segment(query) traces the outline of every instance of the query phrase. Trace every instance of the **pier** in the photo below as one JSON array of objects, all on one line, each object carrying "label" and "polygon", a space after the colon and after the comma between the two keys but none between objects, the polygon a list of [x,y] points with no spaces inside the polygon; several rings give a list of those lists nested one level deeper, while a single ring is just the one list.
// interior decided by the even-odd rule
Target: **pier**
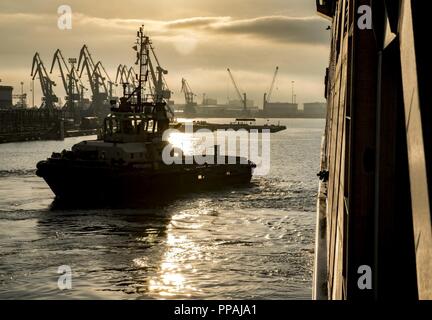
[{"label": "pier", "polygon": [[59,110],[33,109],[10,109],[6,110],[0,110],[0,143],[11,142],[37,140],[62,140],[64,137],[63,111]]}]

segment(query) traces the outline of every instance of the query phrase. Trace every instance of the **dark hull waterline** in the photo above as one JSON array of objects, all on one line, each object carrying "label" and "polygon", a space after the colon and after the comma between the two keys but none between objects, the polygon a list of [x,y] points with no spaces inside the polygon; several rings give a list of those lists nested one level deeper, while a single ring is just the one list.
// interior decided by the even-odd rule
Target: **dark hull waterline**
[{"label": "dark hull waterline", "polygon": [[166,200],[182,194],[207,190],[216,190],[239,186],[246,186],[250,183],[252,175],[252,167],[248,164],[229,164],[200,166],[194,165],[174,165],[143,169],[118,166],[96,166],[90,163],[85,164],[81,161],[65,160],[47,160],[38,163],[37,175],[43,178],[56,196],[56,203],[71,206],[91,205],[100,206],[137,205]]}]

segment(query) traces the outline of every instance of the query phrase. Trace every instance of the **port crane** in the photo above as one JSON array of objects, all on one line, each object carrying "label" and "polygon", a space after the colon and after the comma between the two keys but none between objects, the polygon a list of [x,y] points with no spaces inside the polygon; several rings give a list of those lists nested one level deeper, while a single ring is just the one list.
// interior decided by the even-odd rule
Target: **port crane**
[{"label": "port crane", "polygon": [[194,107],[196,104],[194,101],[194,97],[196,96],[192,91],[186,79],[182,78],[182,83],[181,92],[183,92],[185,97],[185,104],[186,102],[185,109],[185,113],[196,113],[196,111]]},{"label": "port crane", "polygon": [[270,103],[270,101],[273,91],[277,76],[278,75],[279,67],[277,66],[275,70],[273,78],[271,84],[268,94],[266,93],[264,93],[263,106],[264,109],[269,101]]},{"label": "port crane", "polygon": [[193,105],[197,103],[194,103],[194,97],[196,96],[192,91],[186,79],[182,78],[182,85],[181,92],[183,92],[185,96],[185,101],[187,105]]},{"label": "port crane", "polygon": [[40,57],[39,53],[36,52],[33,58],[31,75],[33,80],[38,76],[39,78],[42,91],[43,98],[42,99],[42,103],[40,107],[52,110],[52,109],[56,108],[56,103],[59,101],[57,96],[53,93],[53,86],[56,86],[55,82],[51,80],[45,67]]},{"label": "port crane", "polygon": [[[78,67],[79,77],[81,78],[84,71],[86,72],[90,86],[92,94],[92,103],[90,109],[91,113],[96,114],[102,113],[100,114],[106,113],[109,109],[109,105],[108,100],[112,98],[112,88],[113,84],[101,62],[94,63],[94,61],[89,51],[88,47],[85,44],[81,49],[78,61]],[[106,85],[105,80],[107,80],[110,86],[109,93]]]},{"label": "port crane", "polygon": [[133,67],[130,67],[128,72],[127,76],[128,82],[129,80],[132,84],[134,90],[136,88],[137,76],[137,75]]},{"label": "port crane", "polygon": [[[113,99],[113,88],[116,84],[111,79],[101,61],[98,61],[95,66],[94,73],[94,77],[97,77],[101,79],[104,88],[110,101],[111,100]],[[105,80],[107,80],[108,86],[108,90],[106,85]]]},{"label": "port crane", "polygon": [[129,68],[125,65],[120,64],[117,69],[115,84],[118,85],[119,83],[127,88],[129,93],[133,92],[136,88],[136,76],[137,78],[135,71],[132,66]]},{"label": "port crane", "polygon": [[155,61],[156,65],[154,66],[150,55],[148,61],[151,78],[152,78],[153,88],[150,89],[155,97],[155,102],[159,102],[163,100],[169,100],[171,96],[171,92],[166,82],[164,75],[168,74],[168,71],[166,69],[162,68],[156,55],[153,47],[150,42],[150,50]]},{"label": "port crane", "polygon": [[124,65],[120,64],[117,69],[116,78],[115,83],[118,84],[119,82],[119,75],[120,77],[120,84],[128,83],[127,82],[127,73],[126,69],[127,69],[126,65]]},{"label": "port crane", "polygon": [[66,95],[66,103],[65,107],[70,110],[74,109],[76,103],[78,103],[78,106],[82,106],[84,98],[84,91],[86,89],[78,75],[78,74],[75,68],[76,59],[68,59],[71,65],[70,69],[64,58],[60,49],[57,49],[54,55],[50,71],[50,74],[52,74],[55,64],[57,63],[64,88]]},{"label": "port crane", "polygon": [[243,111],[246,112],[247,112],[247,98],[246,93],[242,93],[244,94],[242,95],[235,81],[230,69],[228,68],[227,70],[228,72],[235,89],[238,96],[243,105]]},{"label": "port crane", "polygon": [[149,59],[149,63],[150,71],[154,86],[152,89],[150,86],[150,91],[154,98],[154,102],[159,102],[165,100],[166,102],[167,113],[168,113],[171,120],[175,118],[174,112],[169,105],[169,101],[172,93],[168,86],[166,81],[164,75],[168,74],[168,71],[160,66],[159,62],[152,46],[150,46],[152,52],[157,64],[156,69],[156,74],[152,64],[151,59]]},{"label": "port crane", "polygon": [[[82,77],[84,71],[86,72],[92,93],[92,97],[93,103],[103,103],[103,101],[107,99],[106,88],[105,84],[101,81],[101,77],[97,74],[94,73],[95,69],[95,64],[91,55],[86,45],[84,45],[80,52],[78,63],[78,69],[80,77]],[[101,86],[105,92],[100,91]]]}]

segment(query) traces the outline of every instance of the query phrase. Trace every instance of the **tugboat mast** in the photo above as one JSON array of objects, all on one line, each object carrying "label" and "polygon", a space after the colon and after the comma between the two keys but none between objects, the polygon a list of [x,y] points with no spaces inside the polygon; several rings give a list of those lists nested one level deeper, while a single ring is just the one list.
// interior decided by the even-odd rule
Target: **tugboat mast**
[{"label": "tugboat mast", "polygon": [[[137,45],[133,48],[140,51],[137,51],[137,60],[136,64],[139,64],[139,75],[137,91],[137,101],[138,109],[141,109],[142,104],[143,100],[143,96],[146,86],[148,80],[149,68],[149,59],[150,61],[149,52],[149,46],[150,44],[149,37],[145,35],[143,30],[144,26],[141,26],[137,34],[137,39],[136,41]],[[137,110],[138,112],[142,112],[144,110]]]},{"label": "tugboat mast", "polygon": [[[152,127],[153,133],[157,132],[161,135],[169,126],[170,118],[167,116],[170,110],[164,99],[169,99],[170,92],[167,88],[163,75],[168,73],[159,64],[151,44],[150,37],[144,34],[144,26],[141,26],[137,34],[137,38],[133,48],[136,52],[136,60],[135,64],[140,66],[136,78],[138,82],[137,86],[133,92],[129,93],[127,89],[127,83],[123,83],[123,96],[120,100],[120,104],[118,108],[112,108],[114,115],[117,114],[117,117],[125,117],[126,114],[140,114],[141,117],[145,117],[145,122],[154,121],[157,125]],[[156,73],[153,67],[150,55],[152,52],[156,61]],[[146,94],[147,85],[150,92]],[[151,77],[151,81],[149,81],[149,74]]]}]

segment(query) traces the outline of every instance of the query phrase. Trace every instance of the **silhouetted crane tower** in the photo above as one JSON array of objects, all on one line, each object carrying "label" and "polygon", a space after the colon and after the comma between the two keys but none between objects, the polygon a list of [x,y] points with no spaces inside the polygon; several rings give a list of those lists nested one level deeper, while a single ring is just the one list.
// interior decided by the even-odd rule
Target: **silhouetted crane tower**
[{"label": "silhouetted crane tower", "polygon": [[271,85],[269,90],[268,93],[264,93],[263,106],[263,108],[265,108],[267,103],[270,102],[271,97],[273,92],[274,87],[277,76],[278,75],[279,67],[277,66],[275,70]]},{"label": "silhouetted crane tower", "polygon": [[57,62],[65,93],[66,91],[66,102],[65,106],[69,111],[75,109],[75,103],[79,107],[81,107],[83,102],[84,96],[84,90],[86,89],[78,75],[78,74],[75,68],[76,59],[74,58],[69,59],[69,63],[72,65],[70,69],[64,58],[60,49],[57,49],[54,55],[50,71],[51,75],[54,67]]},{"label": "silhouetted crane tower", "polygon": [[185,96],[185,104],[186,102],[185,109],[185,113],[196,113],[196,112],[195,108],[196,104],[194,101],[194,97],[196,96],[192,91],[186,79],[182,78],[182,85],[181,92],[183,92]]},{"label": "silhouetted crane tower", "polygon": [[192,91],[186,79],[182,78],[182,85],[181,92],[183,92],[185,96],[185,101],[186,105],[193,105],[197,103],[194,103],[194,97],[196,96]]},{"label": "silhouetted crane tower", "polygon": [[52,109],[56,108],[56,104],[58,101],[58,97],[54,94],[53,90],[53,86],[56,86],[55,82],[51,80],[41,59],[39,53],[35,53],[33,59],[31,75],[33,80],[38,76],[40,81],[41,88],[43,97],[42,99],[42,103],[40,107],[52,110]]},{"label": "silhouetted crane tower", "polygon": [[[81,49],[78,61],[78,65],[79,77],[81,78],[84,71],[86,72],[90,86],[92,94],[92,103],[90,108],[92,113],[98,115],[100,112],[102,116],[109,111],[109,107],[110,105],[108,100],[112,100],[112,88],[114,83],[110,78],[105,69],[100,61],[95,64],[87,46],[85,44]],[[109,86],[109,90],[108,90],[106,82],[107,81]]]},{"label": "silhouetted crane tower", "polygon": [[132,66],[129,68],[125,65],[120,64],[117,69],[116,78],[115,82],[116,86],[119,84],[126,87],[127,91],[128,94],[132,93],[136,88],[137,76],[135,71]]},{"label": "silhouetted crane tower", "polygon": [[246,93],[242,93],[244,94],[242,95],[231,72],[229,68],[227,70],[228,72],[235,89],[240,101],[242,102],[243,106],[243,111],[246,112],[247,112],[247,97]]}]

